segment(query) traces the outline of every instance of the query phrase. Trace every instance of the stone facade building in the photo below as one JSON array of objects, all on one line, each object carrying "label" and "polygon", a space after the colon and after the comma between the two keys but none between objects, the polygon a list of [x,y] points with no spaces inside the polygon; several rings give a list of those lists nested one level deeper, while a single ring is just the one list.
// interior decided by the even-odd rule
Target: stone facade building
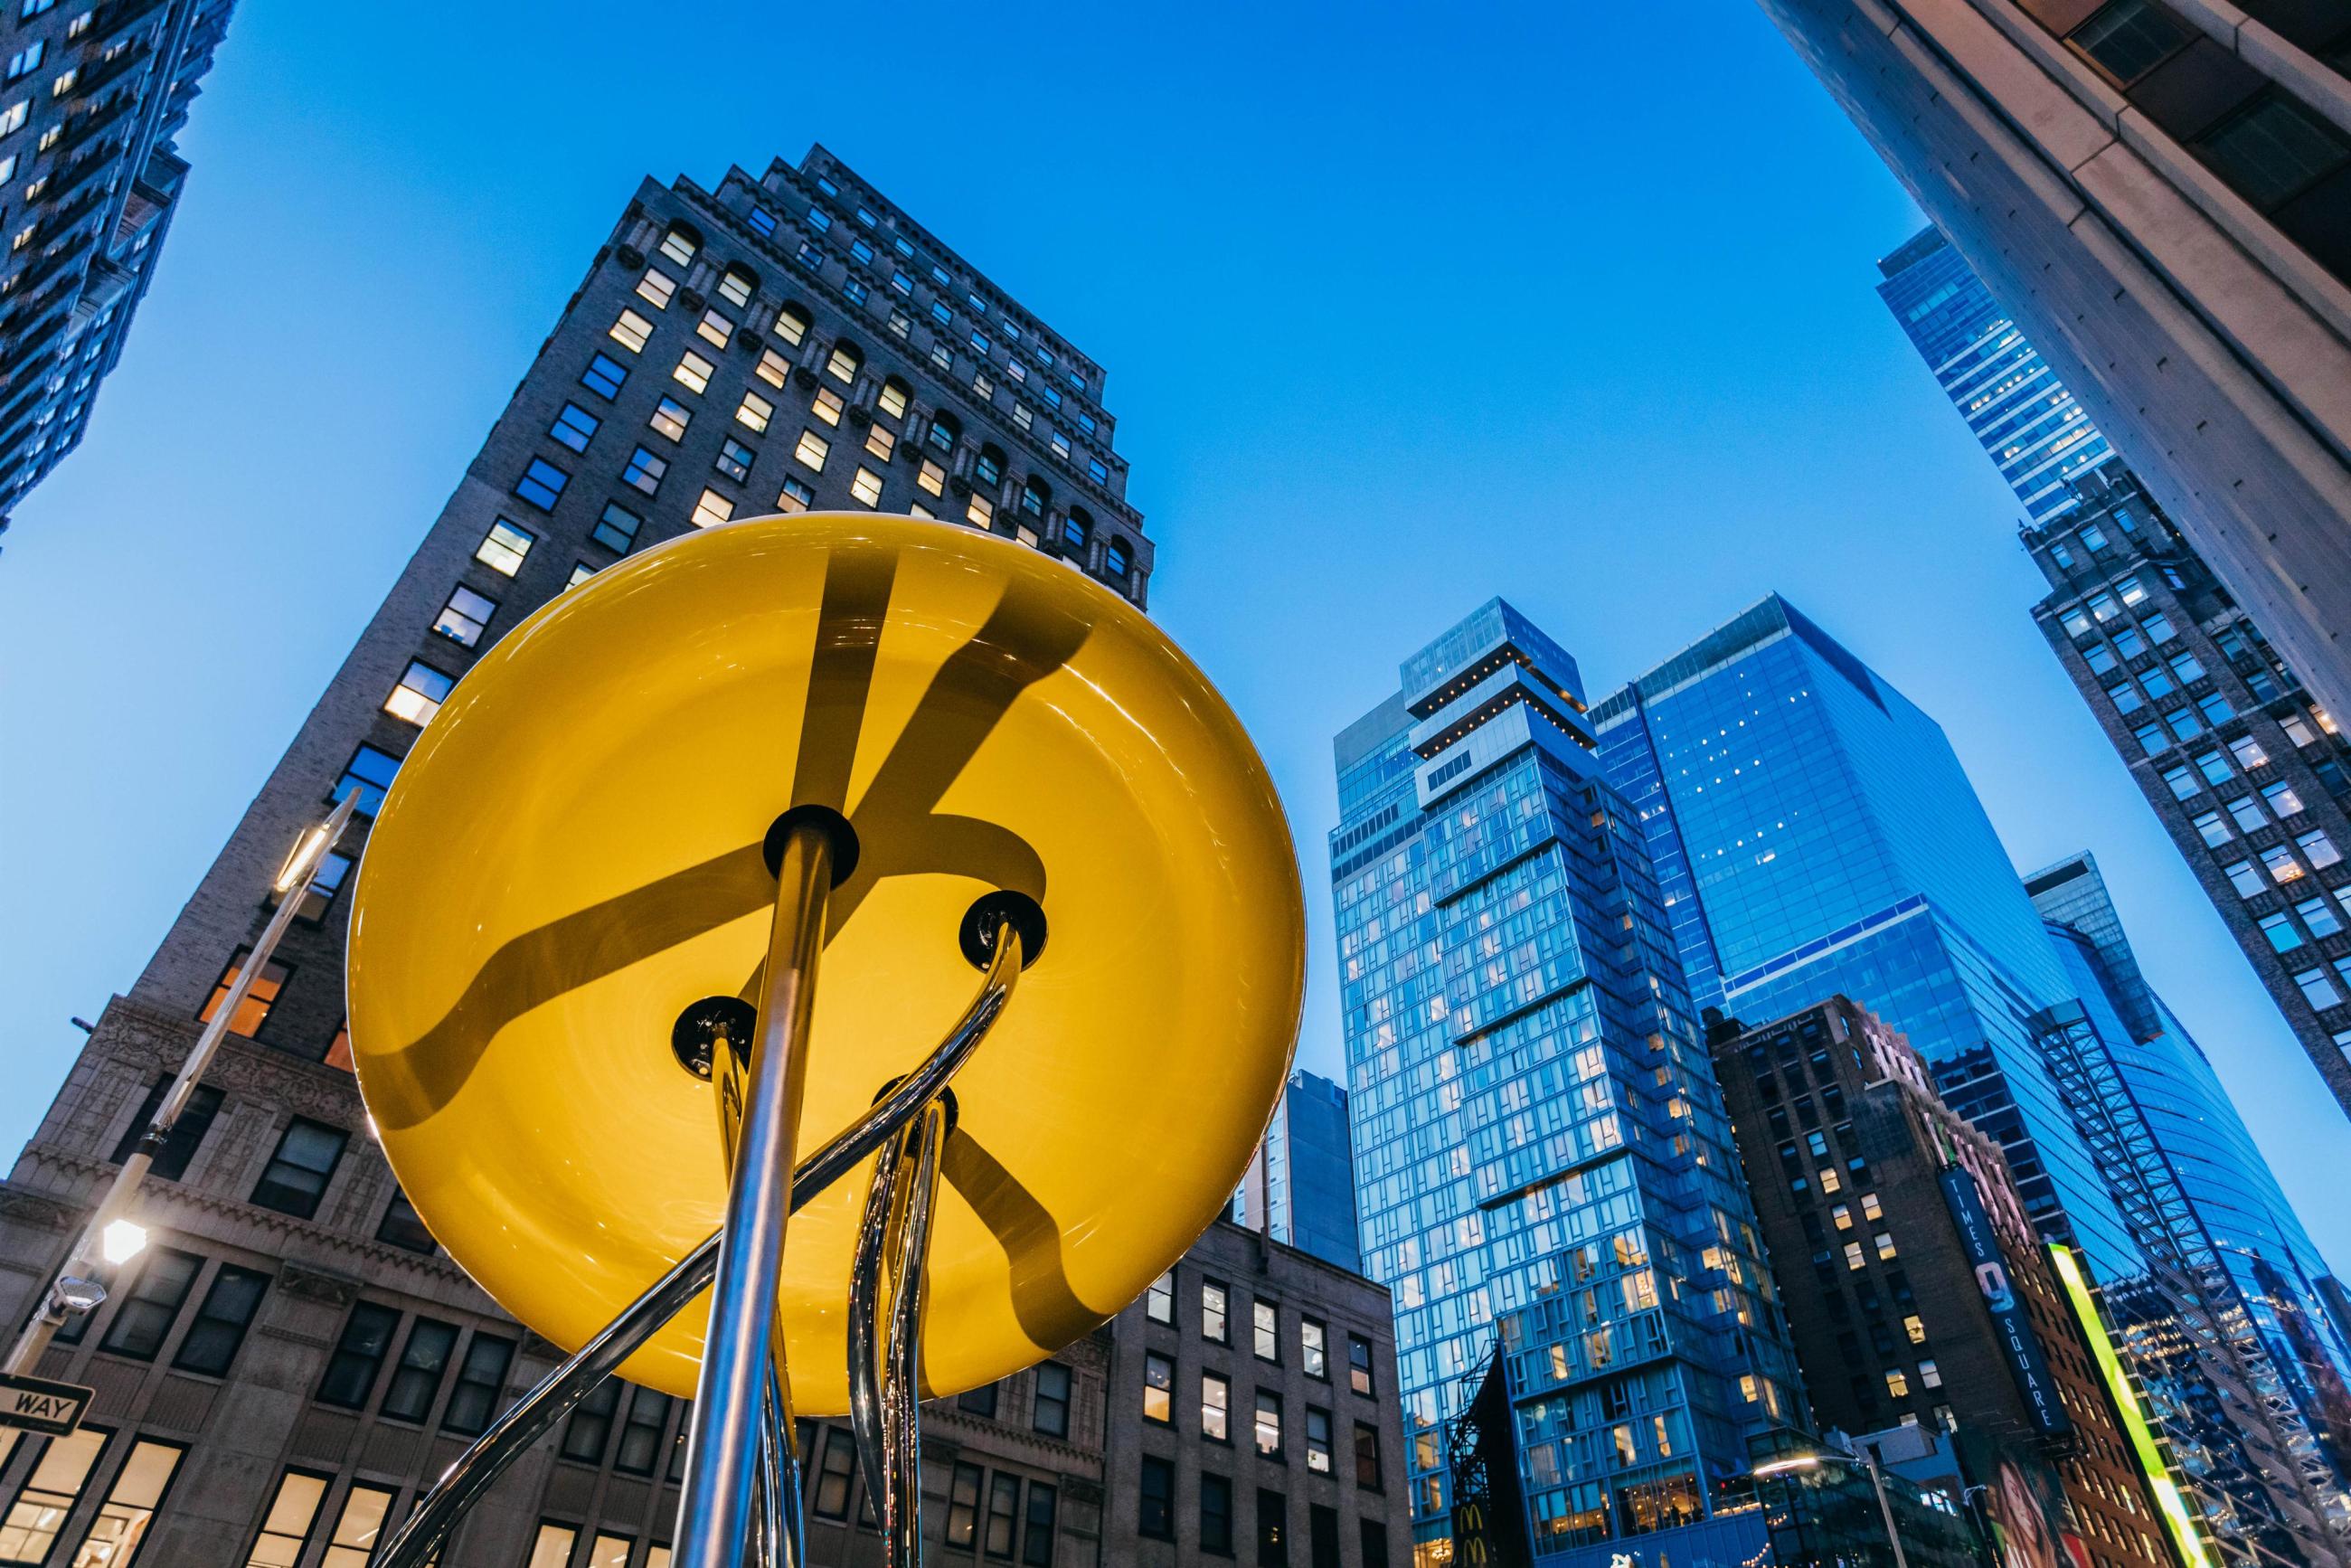
[{"label": "stone facade building", "polygon": [[2351,10],[2333,0],[1762,0],[1763,9],[2082,403],[2095,423],[2331,711],[2351,711]]},{"label": "stone facade building", "polygon": [[1407,1561],[1413,1549],[1390,1298],[1385,1288],[1258,1232],[1219,1220],[1170,1272],[1117,1318],[1112,1333],[1106,1536],[1117,1548],[1106,1560],[1142,1568],[1180,1568],[1233,1561],[1297,1568],[1384,1568]]},{"label": "stone facade building", "polygon": [[[2054,1467],[2063,1477],[2070,1522],[2095,1568],[2169,1568],[2161,1521],[1997,1144],[1953,1112],[1936,1091],[1925,1062],[1900,1035],[1839,995],[1802,1013],[1750,1028],[1732,1019],[1713,1025],[1709,1040],[1816,1424],[1857,1436],[1904,1424],[1977,1433]],[[1970,1180],[2039,1359],[2035,1371],[2021,1370],[1984,1293],[1943,1180],[1949,1170]],[[1804,1157],[1799,1141],[1817,1132],[1834,1137],[1844,1163]]]},{"label": "stone facade building", "polygon": [[84,436],[97,386],[119,361],[132,316],[148,286],[189,167],[172,147],[234,11],[234,0],[24,0],[0,16],[0,181],[22,198],[0,205],[6,240],[0,256],[0,514],[28,492]]},{"label": "stone facade building", "polygon": [[[358,793],[361,815],[306,890],[299,917],[232,1022],[230,1037],[136,1207],[152,1242],[110,1282],[110,1301],[64,1332],[38,1370],[98,1389],[89,1424],[74,1437],[16,1443],[0,1465],[0,1563],[157,1568],[193,1562],[348,1568],[495,1413],[556,1364],[558,1351],[516,1326],[432,1245],[372,1141],[342,1040],[346,891],[372,810],[407,748],[477,653],[586,574],[633,549],[736,515],[865,507],[1017,538],[1143,603],[1152,563],[1093,363],[820,147],[799,164],[638,190],[453,496],[129,995],[114,998],[0,1194],[0,1313],[19,1324],[269,913],[266,893],[295,840],[343,796]],[[936,1562],[961,1552],[1052,1568],[1121,1559],[1102,1540],[1112,1340],[1101,1333],[993,1389],[927,1413],[925,1518]],[[455,1568],[663,1568],[674,1506],[682,1402],[610,1384],[502,1480],[442,1558]],[[879,1560],[843,1432],[822,1425],[804,1433],[813,1562]],[[177,18],[196,37],[227,14],[131,4],[113,11]]]}]

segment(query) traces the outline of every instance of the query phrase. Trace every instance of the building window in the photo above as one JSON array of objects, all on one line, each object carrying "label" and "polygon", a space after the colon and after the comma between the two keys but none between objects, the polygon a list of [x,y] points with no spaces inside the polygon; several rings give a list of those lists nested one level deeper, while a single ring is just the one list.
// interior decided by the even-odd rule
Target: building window
[{"label": "building window", "polygon": [[[363,744],[357,747],[351,759],[330,793],[330,800],[337,804],[352,792],[359,794],[358,812],[371,817],[381,809],[385,792],[397,770],[399,759],[373,747]],[[278,970],[277,982],[283,982],[284,967],[274,964],[265,967],[261,980],[269,982],[271,969]],[[221,993],[216,990],[214,1006]],[[266,1003],[262,1009],[266,1017]]]},{"label": "building window", "polygon": [[2252,898],[2265,891],[2268,885],[2262,873],[2249,862],[2241,861],[2226,866],[2222,872],[2241,898]]},{"label": "building window", "polygon": [[1228,1296],[1227,1287],[1219,1281],[1203,1280],[1200,1286],[1201,1335],[1204,1339],[1222,1343],[1229,1342],[1227,1320]]},{"label": "building window", "polygon": [[778,501],[778,510],[787,514],[805,511],[812,506],[815,497],[812,487],[799,479],[788,477],[784,482]]},{"label": "building window", "polygon": [[530,1553],[523,1568],[566,1568],[578,1539],[577,1528],[552,1521],[541,1521],[538,1526]]},{"label": "building window", "polygon": [[1104,569],[1107,575],[1123,582],[1127,579],[1132,568],[1132,555],[1129,548],[1123,539],[1113,538],[1105,549]]},{"label": "building window", "polygon": [[568,1420],[559,1452],[563,1458],[593,1466],[601,1464],[607,1447],[622,1385],[618,1379],[608,1378],[579,1405]]},{"label": "building window", "polygon": [[243,1568],[274,1568],[297,1563],[303,1552],[331,1478],[289,1469],[283,1474]]},{"label": "building window", "polygon": [[1350,1333],[1349,1339],[1350,1385],[1355,1394],[1368,1397],[1375,1396],[1371,1345],[1367,1339]]},{"label": "building window", "polygon": [[712,488],[705,487],[689,520],[697,528],[705,528],[731,520],[735,503]]},{"label": "building window", "polygon": [[133,1444],[72,1561],[74,1568],[129,1568],[186,1450],[183,1445],[142,1437]]},{"label": "building window", "polygon": [[2294,841],[2314,868],[2325,869],[2340,862],[2342,856],[2324,830],[2314,830],[2296,836]]},{"label": "building window", "polygon": [[797,347],[803,342],[810,323],[810,317],[799,307],[788,304],[779,310],[773,327],[774,333],[789,346]]},{"label": "building window", "polygon": [[658,434],[674,442],[682,440],[693,418],[691,411],[673,398],[664,395],[648,420],[649,426]]},{"label": "building window", "polygon": [[1282,1456],[1282,1425],[1281,1400],[1279,1394],[1261,1388],[1256,1392],[1254,1431],[1257,1449],[1261,1456],[1277,1458]]},{"label": "building window", "polygon": [[2189,147],[2238,193],[2264,212],[2277,208],[2351,162],[2351,141],[2299,102],[2272,86],[2259,94],[2247,106],[2197,139]]},{"label": "building window", "polygon": [[2282,912],[2260,917],[2259,926],[2273,951],[2283,954],[2293,950],[2303,945],[2303,936],[2288,915]]},{"label": "building window", "polygon": [[713,465],[732,479],[740,482],[747,480],[751,465],[757,454],[747,445],[731,437],[723,439],[721,447]]},{"label": "building window", "polygon": [[1381,1465],[1379,1430],[1374,1425],[1358,1421],[1353,1424],[1353,1452],[1355,1480],[1358,1489],[1376,1492],[1384,1490]]},{"label": "building window", "polygon": [[514,487],[514,494],[541,509],[552,510],[569,479],[569,474],[544,459],[533,458]]},{"label": "building window", "polygon": [[821,472],[829,453],[829,443],[811,430],[805,428],[795,448],[795,458],[813,472]]},{"label": "building window", "polygon": [[455,685],[455,678],[420,661],[412,661],[383,705],[384,712],[421,727],[434,716]]},{"label": "building window", "polygon": [[2193,824],[2208,847],[2219,847],[2231,841],[2233,835],[2227,822],[2219,811],[2207,811],[2193,818]]},{"label": "building window", "polygon": [[649,496],[655,495],[668,465],[667,460],[641,446],[637,446],[622,474],[623,482]]},{"label": "building window", "polygon": [[619,554],[625,554],[631,548],[643,522],[639,516],[615,502],[608,502],[591,533],[591,540]]},{"label": "building window", "polygon": [[971,1550],[977,1543],[977,1511],[984,1472],[979,1466],[957,1461],[953,1470],[945,1534],[946,1542],[949,1547]]},{"label": "building window", "polygon": [[109,1435],[100,1428],[83,1427],[69,1435],[52,1439],[0,1525],[0,1552],[7,1552],[6,1561],[27,1564],[46,1562],[59,1531],[82,1494]]},{"label": "building window", "polygon": [[584,560],[576,561],[573,569],[565,584],[565,591],[575,588],[587,580],[594,575],[597,569]]},{"label": "building window", "polygon": [[957,1406],[961,1410],[990,1419],[994,1418],[998,1410],[998,1386],[996,1383],[969,1390],[958,1396]]},{"label": "building window", "polygon": [[911,390],[908,384],[894,376],[884,380],[878,395],[878,409],[881,413],[893,419],[904,419],[909,408]]},{"label": "building window", "polygon": [[2128,88],[2191,41],[2192,34],[2150,0],[2116,0],[2095,13],[2071,35],[2067,41],[2107,75],[2118,87]]},{"label": "building window", "polygon": [[765,434],[774,413],[773,403],[756,393],[746,390],[735,415],[736,421],[755,434]]},{"label": "building window", "polygon": [[1218,1556],[1229,1557],[1233,1554],[1231,1484],[1228,1478],[1204,1472],[1199,1477],[1199,1511],[1198,1545],[1201,1552]]},{"label": "building window", "polygon": [[[254,1038],[266,1020],[291,972],[287,967],[273,960],[264,964],[229,1021],[229,1032],[244,1038]],[[240,946],[233,955],[204,1007],[198,1015],[199,1022],[209,1023],[238,978],[251,949]]]},{"label": "building window", "polygon": [[628,372],[626,368],[601,352],[596,352],[580,378],[580,383],[598,395],[609,400],[616,396],[625,382]]},{"label": "building window", "polygon": [[463,1437],[476,1436],[486,1428],[500,1404],[499,1398],[515,1348],[513,1341],[477,1332],[469,1343],[443,1417],[443,1429]]},{"label": "building window", "polygon": [[930,448],[943,455],[951,456],[960,439],[960,424],[951,414],[941,413],[934,416],[925,434],[925,441]]},{"label": "building window", "polygon": [[2332,979],[2324,969],[2314,968],[2294,974],[2294,978],[2306,1003],[2314,1009],[2323,1010],[2341,1004],[2342,997]]},{"label": "building window", "polygon": [[429,1256],[436,1250],[436,1244],[405,1192],[396,1186],[375,1233],[376,1240]]},{"label": "building window", "polygon": [[820,387],[814,395],[811,403],[811,413],[817,419],[831,427],[839,427],[846,405],[841,395],[829,388]]},{"label": "building window", "polygon": [[584,452],[600,424],[600,421],[575,403],[567,401],[549,432],[550,437],[575,452]]},{"label": "building window", "polygon": [[1324,1324],[1313,1319],[1301,1317],[1300,1329],[1302,1369],[1310,1378],[1328,1381],[1327,1354],[1327,1331]]},{"label": "building window", "polygon": [[660,246],[660,253],[681,267],[690,265],[699,247],[699,235],[683,224],[672,224]]},{"label": "building window", "polygon": [[202,1258],[165,1247],[150,1250],[134,1283],[117,1312],[101,1347],[107,1352],[140,1361],[152,1361],[161,1349],[203,1265]]},{"label": "building window", "polygon": [[1252,1349],[1257,1360],[1278,1364],[1280,1343],[1278,1310],[1275,1304],[1262,1300],[1252,1300]]},{"label": "building window", "polygon": [[1310,1405],[1306,1409],[1305,1430],[1305,1446],[1308,1469],[1316,1473],[1328,1474],[1332,1469],[1332,1427],[1330,1412]]},{"label": "building window", "polygon": [[1022,1536],[1021,1561],[1025,1568],[1050,1568],[1057,1519],[1058,1493],[1054,1485],[1031,1479],[1027,1490]]},{"label": "building window", "polygon": [[828,374],[844,384],[852,384],[862,365],[862,354],[855,347],[844,340],[836,342],[829,354],[825,368]]},{"label": "building window", "polygon": [[1068,1365],[1049,1360],[1038,1367],[1032,1419],[1033,1429],[1049,1436],[1065,1437],[1069,1437],[1071,1373]]},{"label": "building window", "polygon": [[1032,475],[1024,478],[1020,497],[1021,510],[1035,517],[1042,518],[1050,505],[1050,488],[1041,479]]},{"label": "building window", "polygon": [[1210,1440],[1227,1443],[1229,1439],[1228,1421],[1230,1396],[1229,1382],[1224,1375],[1205,1370],[1201,1375],[1200,1417],[1202,1436]]},{"label": "building window", "polygon": [[2290,782],[2281,780],[2262,788],[2262,797],[2274,815],[2282,819],[2299,813],[2304,810],[2303,802]]},{"label": "building window", "polygon": [[672,1406],[671,1396],[652,1389],[638,1387],[633,1390],[614,1461],[615,1471],[637,1475],[652,1475],[661,1458],[661,1436]]},{"label": "building window", "polygon": [[1286,1540],[1286,1500],[1280,1492],[1260,1488],[1257,1494],[1257,1562],[1260,1568],[1284,1568],[1288,1562]]},{"label": "building window", "polygon": [[434,632],[467,648],[477,646],[487,624],[497,610],[497,601],[462,585],[456,586],[432,625]]},{"label": "building window", "polygon": [[738,308],[747,308],[757,287],[757,277],[740,266],[730,266],[725,271],[718,285],[718,293],[722,298]]},{"label": "building window", "polygon": [[364,1408],[372,1391],[401,1315],[393,1309],[372,1301],[355,1302],[329,1363],[316,1398],[319,1403],[352,1409]]},{"label": "building window", "polygon": [[736,324],[716,308],[706,309],[696,328],[696,334],[716,348],[724,350],[731,340]]},{"label": "building window", "polygon": [[917,477],[918,487],[935,497],[943,497],[946,472],[935,461],[925,459],[920,465]]},{"label": "building window", "polygon": [[754,370],[755,376],[779,391],[788,383],[790,367],[788,361],[772,350],[763,350],[759,362]]},{"label": "building window", "polygon": [[2321,938],[2335,935],[2344,929],[2343,924],[2333,906],[2325,898],[2314,897],[2296,904],[2295,910],[2313,937]]},{"label": "building window", "polygon": [[870,507],[879,507],[883,492],[883,481],[881,476],[868,468],[860,465],[852,476],[851,488],[852,497],[860,503]]},{"label": "building window", "polygon": [[502,517],[496,520],[475,553],[475,559],[503,575],[511,577],[516,574],[535,541],[536,536]]},{"label": "building window", "polygon": [[1146,1456],[1142,1458],[1138,1532],[1147,1538],[1169,1541],[1174,1539],[1173,1516],[1174,1467],[1167,1459]]},{"label": "building window", "polygon": [[697,394],[705,392],[716,368],[712,362],[692,350],[684,351],[673,372],[673,379]]},{"label": "building window", "polygon": [[894,434],[885,426],[877,422],[868,425],[864,444],[866,451],[885,465],[893,456],[896,441]]},{"label": "building window", "polygon": [[[223,1092],[215,1086],[196,1085],[161,1148],[153,1155],[149,1169],[150,1176],[171,1181],[181,1180],[224,1101]],[[157,1077],[110,1157],[112,1164],[122,1165],[138,1149],[172,1080],[168,1076]]]},{"label": "building window", "polygon": [[1175,1320],[1174,1292],[1175,1285],[1174,1271],[1170,1270],[1160,1276],[1148,1288],[1145,1299],[1146,1317],[1153,1322],[1172,1326]]},{"label": "building window", "polygon": [[458,1334],[455,1325],[419,1317],[412,1324],[380,1411],[381,1418],[423,1424],[446,1373]]},{"label": "building window", "polygon": [[305,1219],[314,1218],[324,1192],[349,1141],[344,1131],[307,1118],[295,1117],[287,1128],[249,1200],[256,1205]]},{"label": "building window", "polygon": [[1175,1364],[1171,1358],[1156,1353],[1147,1353],[1144,1359],[1142,1412],[1144,1419],[1163,1425],[1172,1424],[1172,1391],[1175,1375]]},{"label": "building window", "polygon": [[848,1434],[838,1427],[827,1427],[813,1499],[814,1511],[820,1517],[836,1520],[847,1519],[855,1463],[853,1445]]},{"label": "building window", "polygon": [[225,1263],[220,1267],[199,1306],[172,1364],[176,1369],[213,1376],[225,1376],[265,1293],[271,1276],[257,1270]]}]

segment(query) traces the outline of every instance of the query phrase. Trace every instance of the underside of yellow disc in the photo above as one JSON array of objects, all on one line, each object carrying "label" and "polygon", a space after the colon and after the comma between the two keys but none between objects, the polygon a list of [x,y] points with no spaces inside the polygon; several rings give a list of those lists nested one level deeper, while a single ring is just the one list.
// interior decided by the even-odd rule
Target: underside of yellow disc
[{"label": "underside of yellow disc", "polygon": [[[956,925],[979,894],[1011,888],[1042,905],[1050,935],[1000,1020],[960,1073],[931,1250],[923,1364],[925,1395],[977,1387],[1050,1354],[1117,1312],[1182,1253],[1234,1191],[1285,1078],[1301,1000],[1302,916],[1295,853],[1270,779],[1223,700],[1155,625],[1125,601],[1037,550],[949,525],[876,516],[808,514],[727,524],[652,549],[568,591],[487,651],[423,733],[374,823],[358,879],[350,949],[350,1034],[361,1088],[394,1171],[435,1237],[504,1308],[559,1345],[577,1347],[718,1226],[726,1187],[713,1089],[681,1067],[670,1042],[680,1012],[713,995],[755,1000],[778,888],[760,845],[781,811],[813,803],[845,813],[861,846],[855,873],[834,893],[816,994],[800,1150],[804,1158],[934,1049],[977,989]],[[848,1270],[870,1163],[791,1219],[781,1286],[795,1404],[810,1416],[844,1410]],[[622,1369],[634,1381],[690,1396],[707,1311],[705,1296]]]}]

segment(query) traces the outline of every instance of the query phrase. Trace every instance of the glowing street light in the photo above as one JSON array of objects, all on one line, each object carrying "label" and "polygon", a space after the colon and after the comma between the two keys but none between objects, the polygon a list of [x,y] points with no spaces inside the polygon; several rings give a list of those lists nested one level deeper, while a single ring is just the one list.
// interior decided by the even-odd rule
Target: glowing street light
[{"label": "glowing street light", "polygon": [[101,1255],[108,1263],[119,1265],[137,1255],[146,1245],[148,1234],[144,1228],[128,1219],[118,1219],[106,1226],[101,1233]]}]

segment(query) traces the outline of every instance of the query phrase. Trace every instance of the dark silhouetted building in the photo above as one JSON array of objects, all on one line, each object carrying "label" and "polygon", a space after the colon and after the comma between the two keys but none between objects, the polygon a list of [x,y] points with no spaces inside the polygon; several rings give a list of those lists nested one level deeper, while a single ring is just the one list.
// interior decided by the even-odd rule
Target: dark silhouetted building
[{"label": "dark silhouetted building", "polygon": [[1352,1273],[1361,1271],[1346,1090],[1331,1081],[1300,1069],[1293,1071],[1233,1205],[1233,1221],[1297,1247]]}]

